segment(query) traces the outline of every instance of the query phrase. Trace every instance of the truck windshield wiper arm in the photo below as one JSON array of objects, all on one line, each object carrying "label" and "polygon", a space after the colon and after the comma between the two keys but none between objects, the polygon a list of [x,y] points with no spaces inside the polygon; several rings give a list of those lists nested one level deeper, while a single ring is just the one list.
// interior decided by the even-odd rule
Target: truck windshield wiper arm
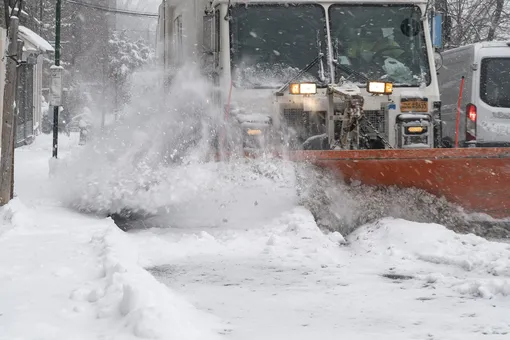
[{"label": "truck windshield wiper arm", "polygon": [[367,82],[369,81],[368,77],[357,71],[352,69],[349,67],[341,64],[337,62],[335,62],[335,67],[345,72],[349,75],[354,75],[362,79]]},{"label": "truck windshield wiper arm", "polygon": [[320,53],[315,59],[299,72],[295,75],[282,86],[276,93],[278,94],[282,94],[294,80],[300,77],[307,72],[318,63],[320,62],[323,57],[323,53]]}]

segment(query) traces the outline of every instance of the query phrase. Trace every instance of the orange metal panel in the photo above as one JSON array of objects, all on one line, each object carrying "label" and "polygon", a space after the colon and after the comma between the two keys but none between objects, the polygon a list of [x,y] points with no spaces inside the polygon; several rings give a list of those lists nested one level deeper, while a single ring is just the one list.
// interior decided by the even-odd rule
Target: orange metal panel
[{"label": "orange metal panel", "polygon": [[437,196],[443,196],[448,200],[461,206],[469,212],[476,212],[485,213],[495,218],[510,217],[510,148],[463,148],[461,149],[378,150],[342,151],[297,151],[288,153],[285,158],[296,161],[308,161],[312,163],[332,170],[348,183],[354,180],[358,180],[367,185],[410,187],[422,189]]}]

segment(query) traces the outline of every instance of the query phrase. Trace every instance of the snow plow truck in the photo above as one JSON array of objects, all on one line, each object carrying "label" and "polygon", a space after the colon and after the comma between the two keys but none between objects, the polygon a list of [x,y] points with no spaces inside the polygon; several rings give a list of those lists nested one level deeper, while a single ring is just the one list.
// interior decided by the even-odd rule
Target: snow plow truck
[{"label": "snow plow truck", "polygon": [[[468,212],[484,213],[495,218],[510,217],[510,148],[446,147],[442,137],[441,100],[438,84],[441,56],[436,50],[441,44],[441,17],[426,0],[333,0],[317,1],[295,0],[163,0],[159,9],[157,37],[157,54],[169,80],[173,70],[191,60],[199,64],[204,75],[211,83],[210,98],[226,121],[216,150],[253,155],[262,150],[298,162],[310,162],[335,172],[346,184],[355,181],[369,185],[419,188],[461,206]],[[469,119],[464,108],[459,108],[457,121]],[[462,124],[466,131],[457,130],[457,134],[473,133],[469,124]]]}]

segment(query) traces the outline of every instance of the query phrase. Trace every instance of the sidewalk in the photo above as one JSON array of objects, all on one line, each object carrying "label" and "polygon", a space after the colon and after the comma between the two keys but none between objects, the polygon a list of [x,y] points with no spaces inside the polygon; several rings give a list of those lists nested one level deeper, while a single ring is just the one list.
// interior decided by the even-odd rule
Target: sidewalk
[{"label": "sidewalk", "polygon": [[[167,338],[178,339],[201,339],[214,337],[213,324],[204,323],[204,317],[192,306],[158,282],[146,271],[138,265],[137,249],[115,225],[111,219],[101,219],[71,211],[63,207],[52,196],[48,181],[49,161],[51,154],[51,136],[43,135],[32,145],[16,150],[15,181],[17,197],[0,210],[0,307],[0,340],[31,339],[103,339]],[[77,135],[71,138],[61,137],[61,148],[59,155],[63,156],[77,146]]]}]

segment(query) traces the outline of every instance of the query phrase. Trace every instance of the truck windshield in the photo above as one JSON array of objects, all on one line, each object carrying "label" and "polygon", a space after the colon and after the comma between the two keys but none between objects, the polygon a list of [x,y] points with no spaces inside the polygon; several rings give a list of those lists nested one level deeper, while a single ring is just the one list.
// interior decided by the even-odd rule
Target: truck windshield
[{"label": "truck windshield", "polygon": [[493,107],[510,108],[510,58],[483,58],[481,66],[480,97],[485,103]]},{"label": "truck windshield", "polygon": [[361,85],[366,84],[366,79],[361,79],[360,75],[353,72],[346,72],[350,69],[358,72],[372,80],[385,80],[392,81],[395,86],[419,86],[424,82],[427,86],[430,82],[430,74],[425,37],[421,18],[421,12],[418,7],[410,5],[332,5],[329,9],[329,16],[334,53],[338,64],[348,67],[337,67],[335,73],[338,81],[340,77]]},{"label": "truck windshield", "polygon": [[[324,53],[326,49],[325,12],[322,6],[309,4],[261,5],[242,5],[233,6],[230,13],[231,51],[231,59],[233,82],[236,87],[255,88],[279,88],[306,67],[318,57],[320,50]],[[321,71],[321,62],[314,65],[311,69],[294,81],[310,81],[319,83]]]}]

